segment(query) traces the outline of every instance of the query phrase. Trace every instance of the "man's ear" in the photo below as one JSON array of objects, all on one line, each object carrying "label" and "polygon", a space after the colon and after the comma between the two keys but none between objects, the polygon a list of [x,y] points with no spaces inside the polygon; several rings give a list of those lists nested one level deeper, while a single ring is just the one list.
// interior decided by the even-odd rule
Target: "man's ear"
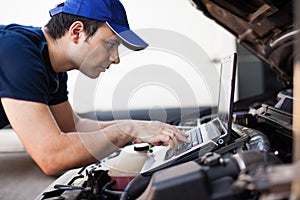
[{"label": "man's ear", "polygon": [[73,42],[78,43],[80,36],[83,36],[84,30],[84,24],[80,21],[76,21],[72,24],[71,25],[69,29],[69,33],[68,31],[70,37]]}]

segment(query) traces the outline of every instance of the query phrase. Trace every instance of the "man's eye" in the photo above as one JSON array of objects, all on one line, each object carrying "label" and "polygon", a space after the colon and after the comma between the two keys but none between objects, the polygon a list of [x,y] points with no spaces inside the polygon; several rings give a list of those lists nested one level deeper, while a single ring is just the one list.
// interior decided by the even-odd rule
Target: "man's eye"
[{"label": "man's eye", "polygon": [[108,42],[106,44],[107,48],[112,48],[114,45],[114,43]]}]

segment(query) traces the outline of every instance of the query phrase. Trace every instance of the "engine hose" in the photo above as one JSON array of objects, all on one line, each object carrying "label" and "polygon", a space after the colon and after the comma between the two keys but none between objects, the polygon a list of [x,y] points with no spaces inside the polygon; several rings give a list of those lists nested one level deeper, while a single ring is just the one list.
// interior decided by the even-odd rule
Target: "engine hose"
[{"label": "engine hose", "polygon": [[266,135],[259,131],[256,130],[249,133],[248,134],[250,138],[249,143],[251,151],[252,150],[257,150],[261,151],[270,152],[271,148],[271,146],[269,140]]},{"label": "engine hose", "polygon": [[243,152],[236,154],[235,154],[225,160],[223,164],[221,164],[211,167],[207,167],[203,168],[208,178],[208,180],[213,181],[226,176],[233,177],[231,178],[236,179],[242,172],[249,171],[255,169],[259,166],[264,166],[272,164],[277,164],[282,162],[274,155],[267,152],[256,150],[250,150],[248,151]]}]

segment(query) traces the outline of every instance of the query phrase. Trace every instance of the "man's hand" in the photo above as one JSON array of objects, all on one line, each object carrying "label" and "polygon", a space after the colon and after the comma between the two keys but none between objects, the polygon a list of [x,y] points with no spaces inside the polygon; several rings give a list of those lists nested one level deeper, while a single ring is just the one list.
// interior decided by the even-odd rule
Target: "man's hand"
[{"label": "man's hand", "polygon": [[165,146],[170,145],[171,148],[176,149],[177,149],[178,145],[178,142],[183,142],[188,143],[190,142],[185,133],[185,132],[181,131],[174,126],[164,123],[157,121],[131,121],[134,122],[134,127],[131,131],[133,132],[126,134],[128,134],[134,137],[133,141],[136,142],[144,142],[152,144],[158,146],[156,145],[161,145]]}]

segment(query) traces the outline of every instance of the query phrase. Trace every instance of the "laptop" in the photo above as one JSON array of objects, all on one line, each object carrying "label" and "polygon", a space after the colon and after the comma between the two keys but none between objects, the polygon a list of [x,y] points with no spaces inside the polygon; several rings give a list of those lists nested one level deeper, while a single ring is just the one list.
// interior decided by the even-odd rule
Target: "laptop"
[{"label": "laptop", "polygon": [[229,141],[230,137],[232,122],[233,108],[235,85],[237,62],[237,54],[234,53],[224,58],[223,58],[221,63],[220,78],[217,112],[216,117],[206,123],[201,124],[198,126],[185,131],[192,143],[180,143],[177,150],[174,150],[168,147],[162,146],[156,146],[152,148],[152,152],[149,157],[145,162],[141,171],[141,174],[147,176],[158,170],[192,160],[204,155],[208,152],[212,151],[225,144]]}]

